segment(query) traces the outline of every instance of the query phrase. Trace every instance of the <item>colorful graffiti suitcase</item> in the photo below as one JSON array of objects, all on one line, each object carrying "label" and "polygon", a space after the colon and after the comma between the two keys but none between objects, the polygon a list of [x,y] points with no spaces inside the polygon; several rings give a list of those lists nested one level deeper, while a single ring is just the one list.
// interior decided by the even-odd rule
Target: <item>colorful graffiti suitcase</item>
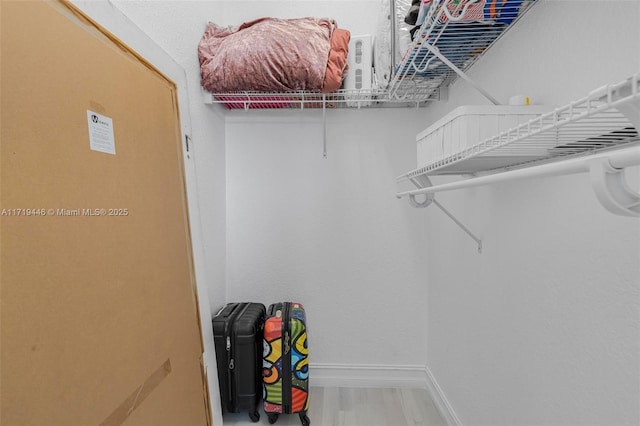
[{"label": "colorful graffiti suitcase", "polygon": [[228,412],[233,413],[247,411],[253,423],[259,421],[260,415],[258,409],[260,401],[262,384],[261,363],[261,348],[264,322],[266,310],[264,304],[254,303],[230,303],[220,310],[212,320],[222,410],[223,414]]},{"label": "colorful graffiti suitcase", "polygon": [[309,404],[309,374],[306,317],[304,307],[299,303],[285,302],[270,305],[268,309],[264,329],[263,374],[263,404],[270,424],[275,423],[280,414],[289,414],[298,413],[303,426],[308,426],[310,421],[307,415]]}]

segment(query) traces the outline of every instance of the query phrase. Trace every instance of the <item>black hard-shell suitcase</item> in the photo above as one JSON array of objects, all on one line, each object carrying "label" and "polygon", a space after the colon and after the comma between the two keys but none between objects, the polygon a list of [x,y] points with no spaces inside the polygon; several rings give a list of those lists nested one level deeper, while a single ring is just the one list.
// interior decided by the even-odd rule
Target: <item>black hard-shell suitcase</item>
[{"label": "black hard-shell suitcase", "polygon": [[230,303],[217,313],[212,320],[222,409],[223,414],[247,411],[252,421],[257,422],[260,417],[258,409],[262,392],[262,335],[266,310],[264,304],[254,303]]}]

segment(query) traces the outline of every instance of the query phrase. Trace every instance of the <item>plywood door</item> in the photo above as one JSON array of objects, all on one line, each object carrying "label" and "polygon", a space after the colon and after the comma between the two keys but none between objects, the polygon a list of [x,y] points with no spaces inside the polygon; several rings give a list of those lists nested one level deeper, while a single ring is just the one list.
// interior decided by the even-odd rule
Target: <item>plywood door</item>
[{"label": "plywood door", "polygon": [[[1,9],[1,329],[1,424],[45,425],[141,424],[154,425],[207,425],[206,392],[200,365],[202,352],[192,268],[175,85],[68,5],[55,2],[1,2]],[[90,149],[88,110],[112,119],[116,155]]]}]

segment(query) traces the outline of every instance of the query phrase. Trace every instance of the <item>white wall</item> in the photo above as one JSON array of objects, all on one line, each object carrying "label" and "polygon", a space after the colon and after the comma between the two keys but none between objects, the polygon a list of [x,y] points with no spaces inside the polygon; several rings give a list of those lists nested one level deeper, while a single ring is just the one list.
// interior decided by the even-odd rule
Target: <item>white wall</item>
[{"label": "white wall", "polygon": [[[428,366],[461,423],[485,425],[564,424],[622,425],[640,423],[640,220],[610,214],[596,200],[586,175],[540,179],[439,194],[437,198],[484,239],[484,252],[478,256],[473,242],[435,207],[426,210],[428,253]],[[640,71],[640,1],[564,1],[542,0],[472,68],[470,75],[497,98],[506,101],[510,95],[525,93],[537,103],[562,105],[582,97],[601,85],[617,82]],[[438,103],[426,111],[430,123],[460,104],[489,103],[461,80],[453,85],[448,103]],[[631,184],[640,188],[640,176],[636,169],[629,176]]]},{"label": "white wall", "polygon": [[424,365],[426,306],[426,266],[425,245],[421,233],[423,213],[407,208],[394,197],[396,176],[415,159],[415,135],[421,127],[421,110],[403,110],[327,111],[328,159],[323,159],[321,111],[286,113],[278,111],[267,113],[232,113],[227,120],[227,215],[228,231],[227,274],[229,298],[238,300],[253,299],[267,303],[290,299],[304,302],[308,312],[311,354],[315,377],[326,374],[352,374],[344,369],[376,365],[371,374],[371,381],[391,379],[398,368]]},{"label": "white wall", "polygon": [[336,20],[338,27],[349,30],[352,35],[371,34],[375,31],[380,4],[378,0],[273,0],[269,1],[243,0],[216,0],[222,10],[222,15],[212,15],[207,19],[219,25],[239,25],[240,23],[267,16],[286,19],[310,16],[317,17],[326,17]]}]

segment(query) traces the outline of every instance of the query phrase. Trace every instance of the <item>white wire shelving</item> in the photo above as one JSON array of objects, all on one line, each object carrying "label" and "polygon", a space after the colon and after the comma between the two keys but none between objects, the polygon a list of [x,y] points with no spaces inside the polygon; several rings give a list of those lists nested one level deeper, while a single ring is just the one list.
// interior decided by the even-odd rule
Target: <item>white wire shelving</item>
[{"label": "white wire shelving", "polygon": [[458,77],[464,78],[492,102],[498,104],[497,100],[468,78],[465,72],[499,38],[523,15],[536,0],[513,1],[506,6],[501,16],[486,18],[477,14],[478,0],[432,0],[427,9],[425,21],[415,33],[413,41],[400,63],[395,65],[390,82],[385,89],[361,90],[341,90],[326,94],[306,91],[288,92],[261,92],[251,91],[204,94],[204,103],[209,104],[220,104],[231,110],[282,109],[370,108],[391,107],[420,107],[441,99],[444,95],[441,89]]},{"label": "white wire shelving", "polygon": [[464,78],[494,104],[500,103],[464,74],[510,27],[526,13],[535,0],[527,0],[520,2],[504,2],[500,11],[496,12],[496,16],[487,16],[487,8],[475,0],[464,1],[434,0],[427,11],[424,22],[414,36],[413,42],[405,54],[401,63],[397,65],[388,88],[388,97],[400,101],[412,96],[414,92],[429,93],[438,98],[440,88],[448,85],[457,77]]},{"label": "white wire shelving", "polygon": [[585,97],[537,117],[442,159],[415,169],[399,177],[399,181],[413,178],[420,175],[477,175],[524,167],[551,161],[574,155],[584,155],[638,141],[638,135],[640,108],[640,73],[616,84],[609,85],[595,90]]},{"label": "white wire shelving", "polygon": [[304,91],[288,92],[259,92],[251,91],[216,93],[204,93],[204,104],[221,104],[228,110],[281,109],[320,109],[353,108],[357,109],[375,107],[419,107],[430,101],[439,100],[439,93],[423,87],[422,91],[418,90],[401,100],[390,98],[388,91],[375,89],[365,90],[347,90],[343,89],[330,93],[321,93]]},{"label": "white wire shelving", "polygon": [[[627,184],[625,168],[640,165],[640,74],[635,74],[628,79],[596,89],[585,97],[533,119],[449,156],[409,172],[397,178],[398,183],[410,181],[417,189],[395,193],[398,198],[408,197],[410,204],[416,207],[426,207],[433,203],[440,208],[477,242],[481,251],[481,241],[438,203],[434,199],[435,193],[536,177],[555,176],[578,173],[589,173],[592,185],[597,198],[606,209],[617,215],[640,217],[640,195],[634,187]],[[444,184],[432,185],[430,175],[464,175],[470,178]],[[416,200],[418,196],[425,197],[420,201]]]}]

